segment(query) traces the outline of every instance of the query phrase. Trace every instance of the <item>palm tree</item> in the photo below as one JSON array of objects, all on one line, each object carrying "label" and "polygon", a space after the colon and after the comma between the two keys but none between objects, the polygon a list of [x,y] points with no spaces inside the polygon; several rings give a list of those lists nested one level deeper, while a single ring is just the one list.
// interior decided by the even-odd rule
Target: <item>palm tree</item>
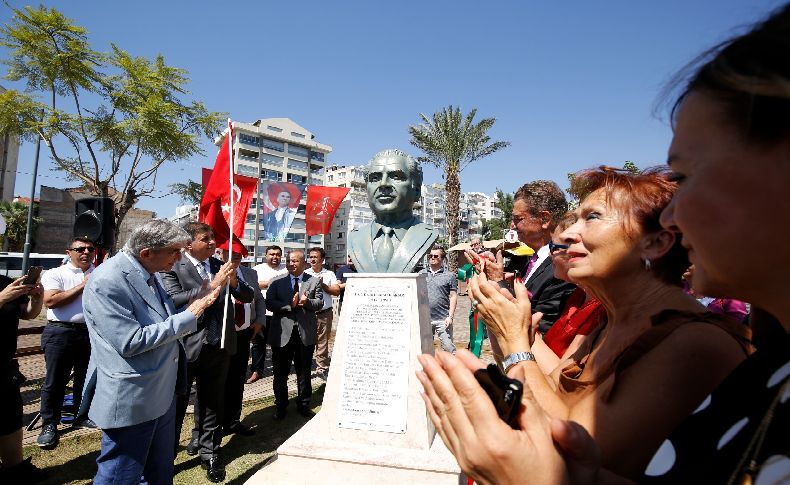
[{"label": "palm tree", "polygon": [[[7,250],[14,251],[20,251],[25,241],[26,234],[28,205],[20,202],[16,202],[0,201],[0,215],[2,215],[6,223],[6,231],[3,237],[3,241],[8,243]],[[33,216],[33,226],[31,229],[31,234],[35,235],[37,225],[43,220],[39,217]],[[34,214],[37,207],[33,206]]]},{"label": "palm tree", "polygon": [[[476,109],[472,109],[466,116],[462,115],[460,108],[451,105],[429,118],[421,112],[422,124],[410,126],[411,144],[423,151],[426,155],[418,158],[420,162],[427,162],[443,169],[445,182],[448,243],[450,247],[457,243],[459,224],[459,202],[461,190],[460,179],[460,172],[471,163],[510,145],[510,142],[500,141],[492,142],[487,132],[495,123],[496,118],[486,118],[476,123],[472,122],[476,114]],[[448,260],[449,269],[454,272],[456,268],[455,254],[450,253]]]}]

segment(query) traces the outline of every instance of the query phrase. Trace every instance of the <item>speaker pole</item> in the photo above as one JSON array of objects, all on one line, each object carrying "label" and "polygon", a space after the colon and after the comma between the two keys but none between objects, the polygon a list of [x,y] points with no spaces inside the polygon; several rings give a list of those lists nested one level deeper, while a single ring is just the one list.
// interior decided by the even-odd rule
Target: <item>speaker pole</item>
[{"label": "speaker pole", "polygon": [[[40,152],[41,136],[38,136],[32,175],[32,179],[29,208],[28,206],[27,222],[22,264],[22,273],[26,274],[29,268],[29,257],[31,246],[31,239],[32,233],[34,201]],[[42,121],[44,116],[43,109],[42,111]]]}]

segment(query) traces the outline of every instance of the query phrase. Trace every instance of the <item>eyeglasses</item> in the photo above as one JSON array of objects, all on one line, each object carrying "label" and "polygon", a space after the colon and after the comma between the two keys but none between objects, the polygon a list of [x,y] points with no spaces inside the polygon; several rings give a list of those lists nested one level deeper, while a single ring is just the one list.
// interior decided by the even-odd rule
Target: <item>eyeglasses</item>
[{"label": "eyeglasses", "polygon": [[567,244],[554,243],[553,241],[549,241],[548,245],[550,253],[552,254],[561,250],[567,250],[570,246]]},{"label": "eyeglasses", "polygon": [[67,250],[76,252],[81,253],[82,253],[86,251],[89,253],[93,253],[96,249],[95,247],[74,247]]},{"label": "eyeglasses", "polygon": [[429,258],[437,258],[441,259],[441,255],[429,255]]}]

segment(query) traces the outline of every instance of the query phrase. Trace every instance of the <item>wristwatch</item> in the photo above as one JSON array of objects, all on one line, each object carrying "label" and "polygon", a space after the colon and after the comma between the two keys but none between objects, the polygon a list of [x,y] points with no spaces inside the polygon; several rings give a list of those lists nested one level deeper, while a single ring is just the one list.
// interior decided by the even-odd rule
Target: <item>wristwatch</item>
[{"label": "wristwatch", "polygon": [[506,374],[510,368],[519,362],[524,361],[536,361],[535,357],[533,353],[529,351],[524,352],[511,353],[504,358],[502,363]]}]

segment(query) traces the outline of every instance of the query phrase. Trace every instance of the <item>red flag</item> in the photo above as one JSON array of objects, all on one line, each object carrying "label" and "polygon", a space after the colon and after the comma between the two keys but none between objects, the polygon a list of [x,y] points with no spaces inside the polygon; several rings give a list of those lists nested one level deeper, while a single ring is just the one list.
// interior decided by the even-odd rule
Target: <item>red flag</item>
[{"label": "red flag", "polygon": [[[230,182],[229,178],[230,166],[229,144],[233,136],[231,129],[218,154],[213,171],[209,171],[209,176],[204,191],[199,210],[199,220],[211,226],[214,231],[215,238],[219,246],[231,239],[229,227],[230,213]],[[243,233],[247,213],[256,190],[257,178],[241,176],[234,173],[233,180],[234,209],[233,234],[233,240],[238,241]],[[202,179],[206,180],[206,168]],[[248,253],[245,247],[244,256]]]},{"label": "red flag", "polygon": [[307,187],[307,199],[305,212],[306,216],[306,230],[307,236],[322,234],[328,234],[333,220],[337,210],[346,196],[349,192],[351,188],[318,186],[312,185]]}]

